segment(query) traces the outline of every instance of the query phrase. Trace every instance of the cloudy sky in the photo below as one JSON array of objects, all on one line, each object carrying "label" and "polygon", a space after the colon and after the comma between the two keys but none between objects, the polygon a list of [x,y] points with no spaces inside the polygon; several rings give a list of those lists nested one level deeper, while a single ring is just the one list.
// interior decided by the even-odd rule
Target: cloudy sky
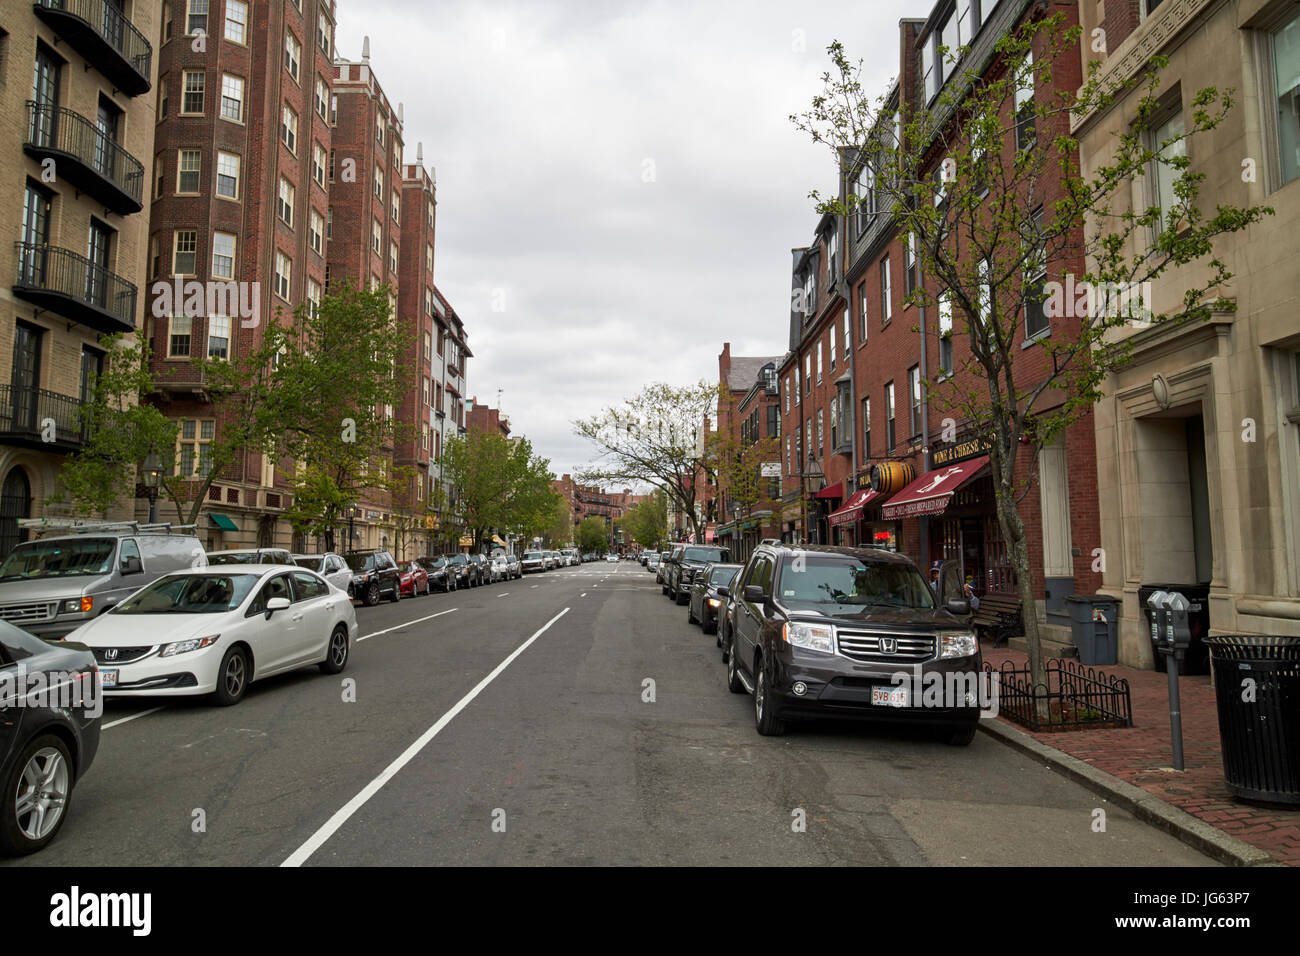
[{"label": "cloudy sky", "polygon": [[502,409],[560,474],[593,459],[594,448],[572,434],[572,423],[636,393],[644,382],[716,380],[718,352],[730,340],[733,354],[782,354],[787,333],[790,249],[808,243],[817,218],[807,192],[834,182],[832,157],[795,129],[786,117],[807,107],[826,66],[825,46],[835,37],[877,69],[867,88],[881,90],[897,69],[898,18],[928,14],[928,0],[818,0],[814,2],[574,0],[338,0],[338,55],[359,60],[363,35],[371,37],[371,64],[391,101],[404,102],[406,161],[413,163],[417,141],[438,182],[435,280],[465,321],[475,358],[469,362],[469,393]]}]

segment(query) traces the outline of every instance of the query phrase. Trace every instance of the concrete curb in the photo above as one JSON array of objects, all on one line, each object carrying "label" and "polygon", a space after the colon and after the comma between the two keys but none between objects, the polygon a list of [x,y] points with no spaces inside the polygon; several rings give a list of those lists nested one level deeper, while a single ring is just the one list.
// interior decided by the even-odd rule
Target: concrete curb
[{"label": "concrete curb", "polygon": [[1230,866],[1285,866],[1264,851],[1224,832],[1138,787],[1101,770],[1077,758],[1042,743],[1035,738],[997,719],[981,719],[978,726],[983,732],[1032,757],[1046,761],[1050,767],[1118,805],[1143,821],[1167,832],[1215,860]]}]

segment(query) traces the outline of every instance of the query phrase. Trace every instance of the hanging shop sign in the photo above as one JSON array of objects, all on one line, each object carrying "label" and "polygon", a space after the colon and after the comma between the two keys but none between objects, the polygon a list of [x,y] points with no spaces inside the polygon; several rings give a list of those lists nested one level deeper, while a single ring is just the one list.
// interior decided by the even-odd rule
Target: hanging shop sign
[{"label": "hanging shop sign", "polygon": [[977,457],[990,454],[992,449],[992,440],[990,436],[983,436],[944,446],[932,451],[930,456],[932,469]]}]

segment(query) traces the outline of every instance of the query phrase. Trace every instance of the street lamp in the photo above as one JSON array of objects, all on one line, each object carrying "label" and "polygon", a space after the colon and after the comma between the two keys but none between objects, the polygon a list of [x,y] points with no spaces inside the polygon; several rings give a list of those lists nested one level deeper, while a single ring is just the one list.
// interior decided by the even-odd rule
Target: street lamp
[{"label": "street lamp", "polygon": [[825,474],[819,463],[810,450],[807,463],[801,476],[805,494],[805,538],[810,543],[818,543],[812,533],[812,510],[809,506],[817,492],[825,486]]},{"label": "street lamp", "polygon": [[357,504],[353,503],[346,509],[346,513],[348,520],[348,540],[346,546],[346,550],[350,551],[353,549],[354,521],[358,514],[359,510]]},{"label": "street lamp", "polygon": [[157,501],[161,475],[161,460],[156,452],[150,451],[145,460],[142,467],[142,479],[147,491],[149,502],[149,524],[157,523]]}]

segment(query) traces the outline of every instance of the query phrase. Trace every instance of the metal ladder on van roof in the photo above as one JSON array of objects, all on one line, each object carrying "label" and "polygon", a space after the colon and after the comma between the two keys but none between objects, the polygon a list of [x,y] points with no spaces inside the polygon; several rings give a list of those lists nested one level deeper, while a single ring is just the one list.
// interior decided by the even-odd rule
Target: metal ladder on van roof
[{"label": "metal ladder on van roof", "polygon": [[57,531],[75,534],[92,533],[129,532],[133,534],[164,534],[196,529],[197,524],[175,525],[169,522],[155,523],[143,523],[135,521],[107,522],[96,522],[79,519],[52,517],[18,519],[18,528],[40,533]]}]

